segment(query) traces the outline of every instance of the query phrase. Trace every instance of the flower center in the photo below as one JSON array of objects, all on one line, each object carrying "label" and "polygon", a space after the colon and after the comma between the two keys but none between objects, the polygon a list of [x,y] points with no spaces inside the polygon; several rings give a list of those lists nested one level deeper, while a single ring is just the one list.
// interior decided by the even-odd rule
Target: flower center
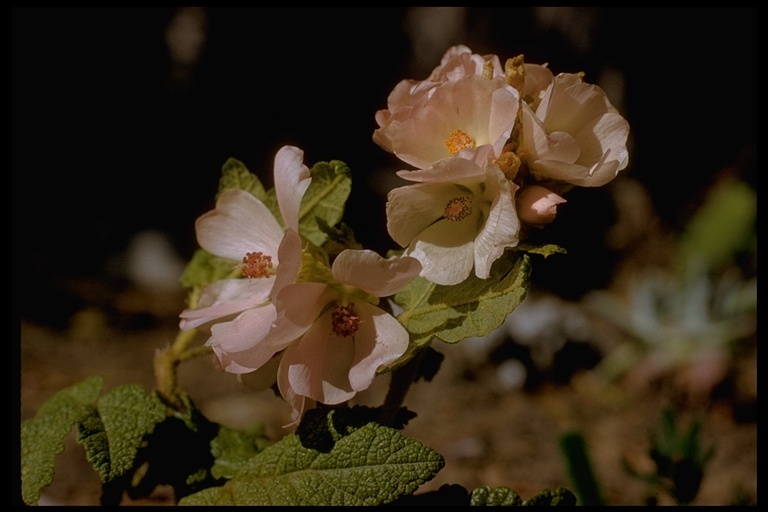
[{"label": "flower center", "polygon": [[265,255],[261,252],[249,252],[242,258],[242,271],[244,276],[250,278],[248,279],[255,278],[267,277],[273,266],[271,260],[271,256]]},{"label": "flower center", "polygon": [[450,134],[445,143],[451,154],[454,155],[464,148],[475,148],[475,141],[465,131],[457,129]]},{"label": "flower center", "polygon": [[354,335],[359,330],[359,325],[362,321],[360,317],[354,309],[354,301],[348,304],[343,306],[336,303],[331,314],[332,332],[338,336],[344,338]]},{"label": "flower center", "polygon": [[444,208],[443,217],[452,221],[461,221],[472,213],[472,209],[470,197],[466,196],[460,196],[450,199]]}]

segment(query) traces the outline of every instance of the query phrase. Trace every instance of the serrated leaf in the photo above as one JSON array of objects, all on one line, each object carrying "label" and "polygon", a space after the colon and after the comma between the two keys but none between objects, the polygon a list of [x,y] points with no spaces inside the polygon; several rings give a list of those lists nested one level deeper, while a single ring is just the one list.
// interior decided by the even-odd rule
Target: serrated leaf
[{"label": "serrated leaf", "polygon": [[257,176],[249,171],[244,163],[234,158],[230,158],[222,165],[222,175],[219,181],[219,187],[216,196],[217,200],[225,190],[232,189],[238,189],[247,191],[263,202],[266,202],[267,194],[262,184]]},{"label": "serrated leaf", "polygon": [[233,269],[239,269],[238,262],[233,260],[216,256],[202,249],[197,249],[193,255],[192,258],[185,268],[180,281],[182,286],[190,288],[195,287],[202,287],[216,281],[233,275]]},{"label": "serrated leaf", "polygon": [[239,431],[220,426],[218,434],[211,442],[211,452],[215,459],[210,472],[214,478],[230,479],[246,464],[249,459],[261,451],[268,445],[268,441],[264,434],[263,424],[259,423],[245,431]]},{"label": "serrated leaf", "polygon": [[444,464],[442,456],[430,448],[404,436],[397,430],[371,422],[361,426],[340,424],[344,420],[333,417],[334,411],[330,411],[328,424],[331,437],[335,440],[330,447],[320,450],[308,447],[296,433],[290,434],[251,459],[234,477],[221,487],[211,488],[182,499],[179,505],[317,505],[321,506],[374,505],[389,503],[404,495],[412,493],[423,483],[434,477]]},{"label": "serrated leaf", "polygon": [[524,506],[576,506],[577,502],[575,494],[569,490],[563,487],[559,487],[553,490],[547,489],[537,493],[526,500],[521,504]]},{"label": "serrated leaf", "polygon": [[132,384],[115,387],[100,399],[95,409],[91,409],[90,414],[80,423],[77,440],[85,447],[87,457],[104,482],[108,482],[126,473],[133,465],[138,448],[145,435],[152,432],[156,424],[164,420],[166,416],[166,406],[154,395],[148,395],[141,386]]},{"label": "serrated leaf", "polygon": [[472,275],[462,283],[452,286],[437,285],[419,277],[394,296],[394,301],[404,309],[397,318],[411,334],[412,345],[424,345],[434,337],[449,343],[454,343],[470,337],[486,336],[499,326],[506,318],[525,298],[531,269],[529,255],[508,251],[505,256],[494,263],[488,279],[480,279]]},{"label": "serrated leaf", "polygon": [[470,500],[470,506],[520,506],[523,502],[518,493],[507,487],[502,487],[492,488],[488,486],[484,486],[476,489],[471,493]]},{"label": "serrated leaf", "polygon": [[345,205],[351,190],[351,171],[345,163],[337,160],[333,160],[329,162],[318,162],[311,169],[312,181],[303,197],[299,214],[299,232],[320,247],[325,241],[328,235],[319,227],[317,219],[322,219],[329,226],[334,226],[342,219]]},{"label": "serrated leaf", "polygon": [[21,423],[21,465],[22,499],[28,505],[36,504],[39,500],[42,490],[53,482],[56,455],[64,451],[64,440],[78,422],[89,413],[89,408],[94,405],[104,384],[103,377],[93,376],[77,384],[60,391],[42,405],[34,417]]}]

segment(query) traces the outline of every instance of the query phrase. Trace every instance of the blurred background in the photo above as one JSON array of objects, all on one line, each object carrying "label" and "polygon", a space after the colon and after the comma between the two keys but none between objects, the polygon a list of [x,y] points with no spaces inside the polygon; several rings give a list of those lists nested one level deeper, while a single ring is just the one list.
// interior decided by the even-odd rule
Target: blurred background
[{"label": "blurred background", "polygon": [[[274,152],[287,143],[304,149],[306,163],[339,159],[351,167],[354,184],[345,219],[364,246],[383,253],[394,246],[385,229],[384,202],[398,160],[371,142],[375,111],[386,107],[387,95],[401,78],[425,79],[449,46],[463,43],[479,54],[496,53],[503,60],[524,53],[526,62],[547,63],[554,72],[585,72],[585,81],[600,85],[630,124],[630,164],[610,186],[572,191],[555,222],[539,233],[540,240],[566,247],[569,255],[534,260],[531,292],[513,322],[471,348],[447,347],[446,374],[466,388],[477,385],[495,398],[487,406],[497,413],[510,393],[530,395],[552,385],[563,392],[588,388],[602,399],[611,395],[604,384],[573,382],[577,373],[595,369],[625,396],[667,397],[682,410],[709,413],[727,401],[723,432],[744,426],[744,436],[724,465],[741,465],[727,488],[705,494],[702,503],[723,504],[756,500],[756,456],[751,455],[756,427],[756,314],[756,8],[659,8],[539,7],[249,8],[179,7],[142,8],[12,8],[13,332],[20,336],[22,420],[57,389],[95,371],[89,360],[99,353],[122,359],[128,347],[144,347],[136,365],[149,365],[153,348],[172,339],[183,299],[177,277],[196,248],[194,219],[212,207],[222,164],[229,156],[241,160],[270,187]],[[446,440],[445,450],[470,469],[445,478],[481,478],[512,486],[568,484],[562,468],[530,482],[503,480],[515,472],[505,466],[483,473],[493,439],[468,432]],[[615,504],[639,504],[644,489],[622,496],[622,482],[606,492]],[[130,382],[135,365],[125,360],[109,369],[114,383]],[[88,503],[72,485],[53,493],[63,503]],[[666,349],[671,338],[685,340],[672,352]],[[673,391],[661,389],[671,379]]]}]

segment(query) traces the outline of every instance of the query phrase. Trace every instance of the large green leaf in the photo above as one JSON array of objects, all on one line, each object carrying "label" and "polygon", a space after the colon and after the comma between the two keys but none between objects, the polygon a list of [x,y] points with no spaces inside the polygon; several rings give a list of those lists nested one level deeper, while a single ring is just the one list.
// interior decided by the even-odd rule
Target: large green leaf
[{"label": "large green leaf", "polygon": [[327,235],[318,224],[318,218],[325,222],[328,226],[334,226],[342,220],[346,201],[351,191],[351,171],[345,163],[337,160],[333,160],[329,162],[318,162],[311,169],[312,180],[302,200],[299,216],[299,227],[300,233],[319,246],[325,242]]},{"label": "large green leaf", "polygon": [[56,455],[64,451],[64,440],[78,422],[90,414],[104,383],[103,377],[93,376],[84,381],[60,391],[42,405],[34,417],[21,423],[21,464],[22,498],[26,504],[33,505],[39,501],[42,490],[53,482]]},{"label": "large green leaf", "polygon": [[132,467],[139,445],[146,434],[151,433],[155,425],[166,418],[166,407],[154,394],[150,395],[139,385],[132,384],[115,387],[100,399],[96,407],[90,409],[90,414],[83,418],[78,427],[78,440],[85,448],[87,457],[99,474],[103,482],[108,482],[124,474]]},{"label": "large green leaf", "polygon": [[494,263],[489,278],[480,279],[473,275],[460,284],[452,286],[437,285],[422,278],[417,278],[395,296],[394,301],[404,310],[397,318],[404,325],[411,335],[412,346],[422,346],[430,342],[433,337],[449,343],[455,343],[469,337],[478,337],[488,335],[502,323],[505,319],[525,298],[531,269],[529,256],[523,252],[509,251]]},{"label": "large green leaf", "polygon": [[290,434],[252,458],[234,477],[221,487],[209,488],[180,500],[180,505],[316,505],[323,506],[378,505],[392,502],[401,496],[411,494],[423,483],[434,477],[444,464],[442,456],[430,448],[403,436],[399,431],[370,421],[358,427],[353,415],[345,416],[332,411],[316,411],[312,414],[327,414],[327,423],[322,425],[323,418],[318,418],[307,431],[312,436],[303,436],[298,433]]}]

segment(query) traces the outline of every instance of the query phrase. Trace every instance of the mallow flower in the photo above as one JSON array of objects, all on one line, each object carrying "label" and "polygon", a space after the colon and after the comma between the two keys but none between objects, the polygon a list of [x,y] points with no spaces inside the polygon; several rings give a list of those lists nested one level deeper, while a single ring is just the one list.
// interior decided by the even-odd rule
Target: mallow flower
[{"label": "mallow flower", "polygon": [[473,158],[472,154],[479,148],[488,145],[492,147],[494,155],[498,157],[511,134],[519,107],[519,93],[501,77],[489,79],[473,74],[460,78],[439,83],[414,104],[394,110],[389,116],[378,115],[379,128],[374,131],[373,140],[384,149],[394,154],[403,161],[423,170],[440,159],[456,155],[466,158]]},{"label": "mallow flower", "polygon": [[[265,204],[248,192],[240,189],[228,189],[221,194],[214,209],[198,218],[195,225],[198,242],[203,249],[215,255],[238,261],[242,276],[219,280],[205,287],[201,293],[197,309],[188,308],[180,314],[180,329],[187,330],[221,319],[211,327],[211,336],[208,341],[221,361],[225,370],[232,371],[231,363],[225,353],[239,350],[253,340],[264,336],[277,315],[270,299],[276,279],[276,270],[280,264],[279,249],[285,230]],[[303,164],[303,150],[286,145],[277,152],[274,165],[275,190],[281,215],[287,228],[298,230],[298,215],[303,195],[311,181],[309,168]]]},{"label": "mallow flower", "polygon": [[385,125],[393,113],[402,108],[410,108],[425,96],[432,94],[435,88],[446,81],[456,81],[467,76],[474,75],[487,78],[504,79],[505,74],[498,57],[494,54],[482,56],[474,53],[467,47],[463,45],[457,45],[448,49],[442,58],[440,65],[434,68],[429,77],[424,80],[405,79],[400,81],[388,96],[387,109],[378,110],[375,114],[376,120],[380,127]]},{"label": "mallow flower", "polygon": [[[421,266],[416,259],[408,257],[394,257],[386,259],[369,250],[345,250],[337,255],[329,269],[319,262],[310,242],[302,242],[298,234],[288,229],[279,254],[283,259],[277,275],[286,274],[285,283],[273,297],[277,314],[269,333],[238,353],[228,353],[238,372],[252,371],[271,359],[274,354],[282,351],[277,376],[278,386],[283,397],[294,409],[294,417],[300,417],[309,402],[337,404],[348,400],[369,387],[380,367],[395,362],[408,349],[409,333],[393,316],[378,306],[379,298],[392,295],[400,290],[420,272]],[[307,271],[307,260],[313,268]]]},{"label": "mallow flower", "polygon": [[529,97],[541,98],[530,107],[527,102],[522,102],[522,141],[517,153],[536,180],[556,180],[583,187],[601,186],[612,180],[628,163],[628,152],[626,146],[629,130],[628,123],[611,104],[603,90],[595,85],[584,83],[581,74],[561,73],[539,94],[529,90]]},{"label": "mallow flower", "polygon": [[514,195],[519,186],[507,178],[492,158],[485,158],[479,153],[475,159],[443,158],[427,169],[397,172],[401,177],[417,183],[396,188],[389,192],[386,207],[388,232],[395,242],[406,248],[403,254],[418,259],[422,265],[421,277],[441,285],[453,285],[464,281],[474,269],[475,276],[488,279],[493,262],[500,257],[506,248],[516,246],[519,241],[520,223],[516,212]]}]

